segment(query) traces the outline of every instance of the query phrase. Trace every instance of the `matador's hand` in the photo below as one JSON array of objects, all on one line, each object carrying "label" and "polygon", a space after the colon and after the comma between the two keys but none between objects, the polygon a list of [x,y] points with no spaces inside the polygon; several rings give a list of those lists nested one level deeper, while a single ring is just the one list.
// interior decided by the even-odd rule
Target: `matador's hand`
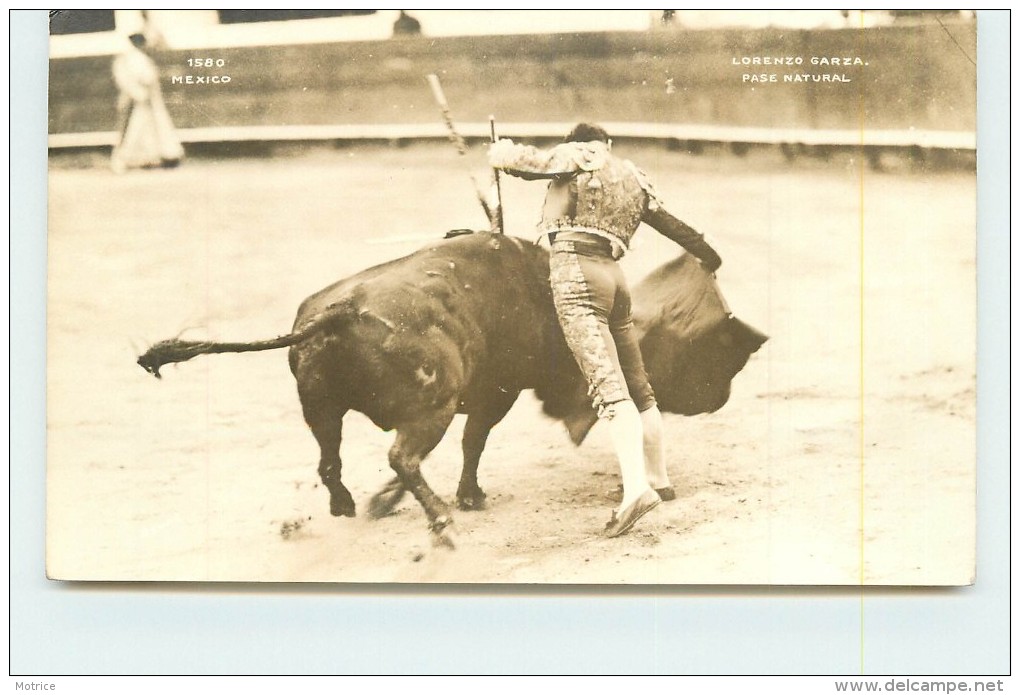
[{"label": "matador's hand", "polygon": [[714,275],[722,263],[721,259],[716,253],[714,256],[706,259],[699,259],[702,266],[709,273]]},{"label": "matador's hand", "polygon": [[507,138],[503,138],[494,143],[490,144],[488,151],[488,159],[491,166],[495,168],[501,168],[507,164],[513,158],[516,146],[512,140]]}]

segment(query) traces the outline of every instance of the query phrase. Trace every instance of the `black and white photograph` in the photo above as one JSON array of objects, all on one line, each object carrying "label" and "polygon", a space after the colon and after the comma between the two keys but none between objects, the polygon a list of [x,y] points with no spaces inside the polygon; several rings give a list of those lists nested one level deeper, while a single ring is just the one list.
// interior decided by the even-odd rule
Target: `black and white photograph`
[{"label": "black and white photograph", "polygon": [[977,18],[972,10],[57,10],[49,20],[45,576],[62,581],[490,585],[958,587],[975,583],[977,536]]}]

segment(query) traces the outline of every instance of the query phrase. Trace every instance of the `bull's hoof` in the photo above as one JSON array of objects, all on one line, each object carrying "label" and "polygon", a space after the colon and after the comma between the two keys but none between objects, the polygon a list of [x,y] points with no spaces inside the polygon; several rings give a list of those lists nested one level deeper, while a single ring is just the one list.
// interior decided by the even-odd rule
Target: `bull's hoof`
[{"label": "bull's hoof", "polygon": [[356,516],[356,508],[352,505],[336,505],[330,504],[330,512],[332,516],[339,517],[350,517],[352,518]]},{"label": "bull's hoof", "polygon": [[353,499],[348,491],[345,490],[341,493],[331,494],[330,499],[330,512],[332,516],[356,517],[356,507]]},{"label": "bull's hoof", "polygon": [[458,493],[457,498],[457,504],[459,509],[465,511],[478,511],[486,509],[486,495],[482,490],[476,488],[475,491],[466,494]]},{"label": "bull's hoof", "polygon": [[384,496],[380,493],[371,498],[368,509],[368,514],[371,519],[380,519],[392,513],[396,505],[392,495],[388,495]]},{"label": "bull's hoof", "polygon": [[448,516],[441,516],[430,524],[432,545],[437,548],[442,548],[452,550],[456,550],[456,535],[453,528],[453,519]]},{"label": "bull's hoof", "polygon": [[404,495],[405,491],[402,485],[395,486],[388,485],[384,489],[375,494],[370,500],[368,510],[369,516],[373,519],[379,519],[392,514],[397,505]]}]

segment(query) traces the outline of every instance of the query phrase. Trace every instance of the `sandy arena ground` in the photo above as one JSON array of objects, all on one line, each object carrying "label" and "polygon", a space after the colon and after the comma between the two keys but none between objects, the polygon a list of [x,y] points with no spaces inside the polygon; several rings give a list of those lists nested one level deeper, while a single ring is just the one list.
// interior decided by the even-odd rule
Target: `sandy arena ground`
[{"label": "sandy arena ground", "polygon": [[[772,337],[735,380],[731,401],[718,413],[692,418],[666,415],[667,451],[678,499],[655,510],[627,535],[611,541],[600,536],[619,480],[607,435],[599,426],[577,450],[526,392],[491,437],[479,472],[489,509],[457,515],[458,551],[432,550],[422,509],[408,496],[393,516],[373,522],[363,513],[369,498],[391,476],[385,454],[393,437],[354,412],[344,422],[344,478],[362,512],[356,519],[332,518],[316,473],[318,449],[303,421],[285,351],[201,357],[151,378],[133,362],[147,344],[172,336],[248,341],[287,333],[302,298],[341,277],[412,251],[451,228],[485,225],[464,169],[450,148],[437,146],[284,153],[275,159],[189,160],[179,169],[115,174],[54,160],[50,181],[47,574],[60,579],[125,580],[392,582],[807,584],[960,584],[973,581],[975,481],[975,183],[972,171],[921,173],[895,163],[888,173],[864,172],[850,156],[787,163],[771,155],[693,157],[651,148],[617,147],[646,169],[675,213],[709,236],[725,260],[718,279],[735,313]],[[460,416],[422,469],[436,493],[452,500],[460,467]],[[503,186],[508,231],[531,238],[544,187],[514,180]],[[679,250],[646,228],[624,266],[633,283]],[[484,176],[480,155],[470,162]]]}]

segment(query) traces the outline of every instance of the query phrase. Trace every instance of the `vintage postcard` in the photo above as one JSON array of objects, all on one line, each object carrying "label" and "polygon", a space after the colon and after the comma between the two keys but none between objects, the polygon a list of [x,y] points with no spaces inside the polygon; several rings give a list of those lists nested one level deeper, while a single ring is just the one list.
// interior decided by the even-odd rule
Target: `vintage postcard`
[{"label": "vintage postcard", "polygon": [[444,11],[54,10],[50,20],[46,573],[53,580],[502,584],[960,586],[976,581],[976,16],[958,11]]}]

